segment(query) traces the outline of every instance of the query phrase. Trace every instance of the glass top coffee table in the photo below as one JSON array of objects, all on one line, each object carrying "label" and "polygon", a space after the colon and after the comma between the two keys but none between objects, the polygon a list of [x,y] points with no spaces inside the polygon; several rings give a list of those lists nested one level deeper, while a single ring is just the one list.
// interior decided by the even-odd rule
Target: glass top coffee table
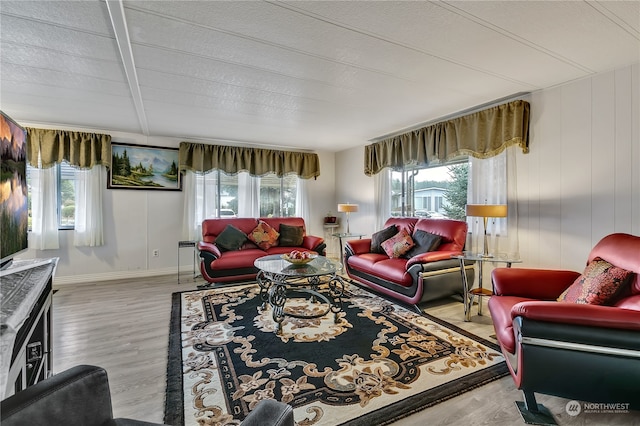
[{"label": "glass top coffee table", "polygon": [[[276,334],[282,335],[282,322],[285,316],[307,319],[322,317],[330,311],[334,313],[334,322],[339,323],[339,314],[342,310],[342,297],[344,289],[344,282],[338,274],[343,265],[320,255],[308,263],[300,265],[293,264],[283,259],[281,255],[271,255],[256,259],[254,265],[259,271],[256,278],[261,289],[262,309],[266,308],[267,302],[271,306],[273,319],[277,324]],[[301,314],[285,310],[285,302],[295,294],[304,294],[310,296],[309,303],[316,303],[325,308],[313,314]]]}]

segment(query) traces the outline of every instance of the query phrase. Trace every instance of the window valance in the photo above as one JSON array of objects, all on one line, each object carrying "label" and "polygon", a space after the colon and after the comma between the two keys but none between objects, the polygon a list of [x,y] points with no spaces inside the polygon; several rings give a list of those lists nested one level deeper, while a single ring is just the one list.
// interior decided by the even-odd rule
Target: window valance
[{"label": "window valance", "polygon": [[89,169],[97,165],[111,166],[111,135],[60,130],[27,128],[27,152],[29,164],[33,167],[38,167],[38,159],[40,155],[41,168],[47,168],[64,161],[73,166],[85,169]]},{"label": "window valance", "polygon": [[205,172],[217,169],[229,174],[235,174],[241,171],[245,171],[254,176],[262,176],[273,172],[279,177],[289,174],[294,174],[303,179],[315,178],[320,175],[319,159],[317,154],[244,147],[214,145],[186,142],[181,142],[179,148],[179,164],[180,170],[190,170],[196,172]]},{"label": "window valance", "polygon": [[377,142],[365,147],[365,174],[371,177],[387,167],[398,169],[408,166],[439,164],[463,155],[468,155],[478,158],[488,158],[498,154],[511,145],[519,145],[525,154],[529,151],[529,102],[517,100],[463,116],[431,125]]}]

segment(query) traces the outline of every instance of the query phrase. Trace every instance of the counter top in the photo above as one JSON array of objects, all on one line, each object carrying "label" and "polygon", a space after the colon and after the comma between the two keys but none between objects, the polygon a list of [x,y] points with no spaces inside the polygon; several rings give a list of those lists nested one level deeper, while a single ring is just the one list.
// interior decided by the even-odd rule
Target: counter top
[{"label": "counter top", "polygon": [[50,277],[54,275],[57,264],[58,258],[46,259],[15,260],[9,268],[0,272],[0,391],[4,394],[8,372],[10,367],[13,348],[17,332],[28,318],[44,289]]}]

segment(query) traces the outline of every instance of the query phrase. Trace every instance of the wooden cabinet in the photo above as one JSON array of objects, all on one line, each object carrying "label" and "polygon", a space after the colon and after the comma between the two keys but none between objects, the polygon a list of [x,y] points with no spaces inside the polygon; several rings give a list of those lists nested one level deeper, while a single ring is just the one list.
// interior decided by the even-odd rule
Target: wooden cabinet
[{"label": "wooden cabinet", "polygon": [[3,399],[50,376],[52,372],[53,359],[51,329],[52,284],[57,258],[43,261],[28,261],[16,262],[14,268],[4,271],[0,282],[2,326],[0,331],[1,355],[2,359],[0,372],[2,396]]}]

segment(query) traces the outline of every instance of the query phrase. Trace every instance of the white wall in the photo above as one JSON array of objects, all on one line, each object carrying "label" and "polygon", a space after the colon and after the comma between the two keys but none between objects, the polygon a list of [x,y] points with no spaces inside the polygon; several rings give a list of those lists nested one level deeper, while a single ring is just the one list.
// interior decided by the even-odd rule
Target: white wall
[{"label": "white wall", "polygon": [[[59,257],[55,285],[90,282],[112,279],[177,273],[177,242],[182,239],[181,233],[183,216],[183,191],[168,191],[105,189],[104,195],[105,245],[100,247],[73,247],[73,231],[64,230],[59,232],[60,240],[60,250],[29,250],[19,258],[42,258]],[[307,232],[312,235],[322,236],[324,231],[322,225],[327,206],[335,204],[335,174],[334,153],[318,152],[322,176],[308,182],[311,214],[307,223]],[[178,148],[181,139],[149,137],[139,134],[116,132],[103,129],[78,129],[60,126],[45,126],[28,123],[20,123],[25,126],[97,132],[110,134],[115,142]],[[187,249],[182,249],[180,255],[181,270],[188,271],[192,266],[192,253]],[[154,249],[159,249],[159,257],[151,256]]]},{"label": "white wall", "polygon": [[640,106],[640,65],[636,65],[532,94],[531,99],[531,154],[517,156],[520,252],[527,265],[538,267],[553,267],[582,270],[590,249],[604,236],[614,232],[622,232],[640,235]]},{"label": "white wall", "polygon": [[[560,268],[582,271],[590,248],[602,237],[612,232],[625,232],[640,236],[640,65],[636,65],[531,94],[529,99],[531,106],[530,153],[517,155],[517,174],[520,253],[524,262],[518,266]],[[351,217],[351,230],[369,234],[374,233],[373,180],[363,174],[364,146],[336,153],[336,165],[337,199],[360,203],[360,211]]]},{"label": "white wall", "polygon": [[[364,140],[362,146],[360,147],[342,151],[335,154],[336,172],[336,199],[337,203],[354,203],[359,205],[358,212],[350,213],[350,231],[354,234],[359,233],[369,236],[376,231],[375,226],[374,191],[374,178],[364,175],[364,146],[368,143]],[[345,213],[338,213],[339,220],[341,224],[345,223]]]}]

